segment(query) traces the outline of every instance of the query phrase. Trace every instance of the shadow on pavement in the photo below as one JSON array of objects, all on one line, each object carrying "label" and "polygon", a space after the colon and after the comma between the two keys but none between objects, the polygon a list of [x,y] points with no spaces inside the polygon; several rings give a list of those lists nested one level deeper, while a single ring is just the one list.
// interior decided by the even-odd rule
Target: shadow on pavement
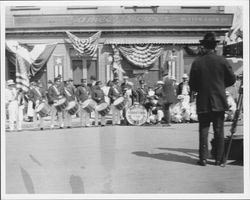
[{"label": "shadow on pavement", "polygon": [[25,187],[26,189],[29,194],[34,194],[35,192],[34,185],[31,177],[27,171],[21,167],[20,166],[21,173]]},{"label": "shadow on pavement", "polygon": [[170,151],[175,151],[179,152],[184,153],[193,157],[199,158],[198,153],[199,155],[198,150],[199,149],[193,149],[179,148],[160,148],[162,147],[156,149]]},{"label": "shadow on pavement", "polygon": [[138,156],[147,157],[161,160],[174,162],[178,162],[187,164],[196,165],[197,159],[194,159],[188,156],[184,156],[171,153],[161,153],[151,154],[147,152],[142,151],[138,151],[136,152],[132,152],[132,154],[134,154]]},{"label": "shadow on pavement", "polygon": [[76,193],[84,194],[85,193],[84,190],[84,184],[81,177],[80,176],[76,176],[72,175],[70,177],[70,184],[72,191],[73,194]]}]

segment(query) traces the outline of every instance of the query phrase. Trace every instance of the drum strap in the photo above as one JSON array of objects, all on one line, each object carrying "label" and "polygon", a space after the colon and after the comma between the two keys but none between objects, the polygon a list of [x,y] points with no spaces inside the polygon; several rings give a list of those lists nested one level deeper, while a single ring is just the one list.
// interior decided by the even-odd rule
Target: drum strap
[{"label": "drum strap", "polygon": [[65,88],[65,91],[68,96],[72,96],[69,91]]},{"label": "drum strap", "polygon": [[35,88],[36,91],[40,97],[42,96],[41,93],[38,88]]},{"label": "drum strap", "polygon": [[53,85],[54,90],[56,91],[57,95],[60,95],[60,93],[55,85],[54,87]]}]

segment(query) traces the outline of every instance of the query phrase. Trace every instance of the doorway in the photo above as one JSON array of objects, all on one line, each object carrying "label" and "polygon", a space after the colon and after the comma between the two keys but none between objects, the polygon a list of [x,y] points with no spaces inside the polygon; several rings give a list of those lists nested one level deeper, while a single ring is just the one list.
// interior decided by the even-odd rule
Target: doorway
[{"label": "doorway", "polygon": [[83,64],[82,60],[72,60],[72,65],[73,75],[73,79],[74,85],[79,85],[81,82],[82,77],[83,79]]}]

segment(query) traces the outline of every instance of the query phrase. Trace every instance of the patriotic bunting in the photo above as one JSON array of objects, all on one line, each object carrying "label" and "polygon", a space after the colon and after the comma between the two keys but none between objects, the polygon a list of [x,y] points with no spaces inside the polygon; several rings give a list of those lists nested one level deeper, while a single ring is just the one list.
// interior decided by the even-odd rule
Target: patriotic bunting
[{"label": "patriotic bunting", "polygon": [[16,41],[7,41],[6,44],[6,53],[7,57],[16,67],[16,79],[17,87],[22,89],[26,91],[28,86],[29,86],[29,79],[35,79],[35,78],[41,70],[45,67],[47,62],[54,50],[56,46],[56,44],[47,44],[29,45],[20,43]]},{"label": "patriotic bunting", "polygon": [[122,54],[128,61],[137,66],[141,68],[147,68],[155,62],[163,52],[163,48],[161,45],[149,44],[145,44],[141,45],[131,44],[132,45],[128,45],[124,46],[118,45],[117,47]]},{"label": "patriotic bunting", "polygon": [[100,38],[101,34],[101,32],[100,31],[95,34],[87,39],[81,39],[71,33],[67,31],[66,32],[70,40],[71,41],[74,48],[80,55],[87,55],[93,57],[97,49],[98,45],[98,39]]}]

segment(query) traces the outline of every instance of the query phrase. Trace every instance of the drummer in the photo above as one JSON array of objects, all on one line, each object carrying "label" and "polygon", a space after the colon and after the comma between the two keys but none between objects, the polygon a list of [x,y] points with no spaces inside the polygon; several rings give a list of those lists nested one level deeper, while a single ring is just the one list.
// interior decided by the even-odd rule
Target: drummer
[{"label": "drummer", "polygon": [[[81,79],[81,84],[78,88],[77,86],[76,95],[76,96],[80,105],[86,100],[91,98],[91,90],[87,84],[87,79]],[[80,125],[82,126],[89,127],[90,125],[90,113],[89,113],[85,110],[81,108],[80,109]]]},{"label": "drummer", "polygon": [[[28,96],[31,101],[32,101],[34,109],[37,108],[41,103],[46,102],[46,92],[44,88],[43,87],[39,87],[39,82],[32,82],[32,86],[29,92]],[[44,117],[41,116],[34,110],[34,115],[33,117],[34,125],[39,127],[40,125],[40,130],[43,130],[44,128]],[[39,116],[39,122],[37,122],[38,114]]]},{"label": "drummer", "polygon": [[117,125],[115,124],[120,125],[121,123],[121,114],[120,110],[115,107],[114,105],[114,101],[118,98],[122,96],[121,88],[119,86],[119,79],[117,78],[116,77],[110,85],[110,88],[108,96],[109,96],[111,105],[112,115],[112,125]]},{"label": "drummer", "polygon": [[58,117],[59,127],[61,130],[64,126],[63,121],[63,112],[61,112],[57,111],[56,106],[55,108],[55,103],[57,103],[59,99],[63,98],[63,91],[61,87],[62,86],[61,79],[60,77],[56,77],[54,80],[54,84],[49,88],[48,93],[48,98],[50,99],[51,109],[51,126],[50,124],[51,129],[53,129],[55,124],[55,118],[57,113]]},{"label": "drummer", "polygon": [[144,80],[140,80],[139,83],[139,88],[137,90],[139,102],[141,105],[145,105],[147,98],[147,94],[148,92],[145,86],[145,82]]},{"label": "drummer", "polygon": [[123,110],[123,117],[124,119],[123,124],[125,125],[129,125],[129,124],[126,118],[126,113],[129,108],[133,105],[135,104],[139,104],[138,101],[138,95],[135,89],[134,88],[134,84],[131,82],[127,82],[126,87],[124,87],[124,93],[123,93],[126,104],[125,103],[125,108]]},{"label": "drummer", "polygon": [[[92,97],[93,99],[97,104],[98,105],[105,102],[104,95],[105,97],[104,92],[101,88],[102,86],[102,82],[97,80],[96,85],[93,90]],[[101,118],[101,126],[105,126],[106,125],[106,121],[105,116],[100,115],[100,114],[96,111],[95,112],[95,125],[98,126],[98,121],[99,115]]]},{"label": "drummer", "polygon": [[[69,103],[70,102],[76,102],[76,98],[74,90],[72,88],[71,79],[70,79],[66,81],[64,87],[63,91],[63,95]],[[64,111],[64,119],[65,125],[67,128],[71,128],[72,124],[72,118],[71,114],[66,111]]]}]

